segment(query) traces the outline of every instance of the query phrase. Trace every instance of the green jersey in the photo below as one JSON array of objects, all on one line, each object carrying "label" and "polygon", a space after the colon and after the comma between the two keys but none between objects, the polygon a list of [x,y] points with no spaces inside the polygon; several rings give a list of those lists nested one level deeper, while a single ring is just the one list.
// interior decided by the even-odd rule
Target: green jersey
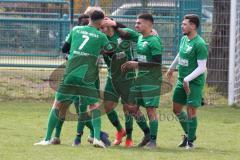
[{"label": "green jersey", "polygon": [[[163,50],[162,45],[162,44],[161,40],[159,36],[152,35],[145,37],[141,36],[139,36],[137,44],[137,55],[138,61],[143,62],[152,62],[153,56],[157,55],[161,55]],[[154,74],[160,73],[158,74],[161,75],[161,71],[158,71],[156,67],[155,67],[148,68],[149,72],[148,73],[149,75],[152,74],[157,71],[158,72]],[[142,76],[145,75],[146,71],[139,68],[139,71],[138,76]],[[161,70],[161,67],[160,69]]]},{"label": "green jersey", "polygon": [[109,42],[106,36],[106,35],[101,32],[96,28],[92,26],[75,26],[67,37],[65,41],[69,43],[71,45],[70,50],[70,55],[69,59],[71,59],[72,58],[74,54],[79,55],[92,55],[98,57],[100,53],[101,50],[109,44]]},{"label": "green jersey", "polygon": [[[138,73],[134,82],[134,84],[131,88],[129,96],[130,98],[128,99],[131,103],[147,107],[151,106],[158,107],[160,99],[160,94],[162,78],[161,65],[159,66],[155,66],[147,67],[139,66],[138,69]],[[161,55],[162,53],[163,48],[162,47],[162,43],[160,37],[153,35],[149,35],[151,36],[143,37],[142,35],[138,37],[137,47],[137,51],[138,61],[143,62],[152,62],[153,58],[157,55]],[[132,102],[132,100],[134,101],[136,102]]]},{"label": "green jersey", "polygon": [[138,60],[142,62],[152,62],[152,59],[154,55],[158,55],[162,54],[162,49],[163,51],[162,44],[160,37],[153,35],[149,35],[151,36],[143,37],[142,35],[138,37],[137,48]]},{"label": "green jersey", "polygon": [[96,28],[92,26],[77,26],[72,29],[72,30],[66,40],[70,45],[70,55],[65,72],[68,77],[80,77],[78,78],[86,79],[87,77],[88,81],[96,82],[98,76],[98,72],[97,59],[100,54],[101,50],[105,47],[111,47],[107,38],[106,35],[101,32]]},{"label": "green jersey", "polygon": [[[139,33],[128,28],[123,28],[121,29],[129,33],[130,36],[128,40],[125,40],[120,37],[118,32],[115,32],[113,36],[107,36],[108,39],[112,45],[112,46],[115,50],[115,53],[119,53],[122,52],[126,55],[128,60],[132,60],[131,47],[131,42],[137,42],[139,35]],[[110,62],[111,64],[112,57],[107,55],[104,55],[104,60],[108,67],[110,67]]]},{"label": "green jersey", "polygon": [[[205,41],[198,35],[196,37],[191,40],[189,40],[187,36],[183,36],[180,43],[179,55],[179,59],[178,66],[179,74],[178,78],[181,80],[182,80],[187,76],[193,72],[198,66],[197,60],[203,60],[207,59],[208,55],[208,52]],[[205,77],[203,73],[202,75],[190,82],[195,82],[195,83],[200,85],[204,85],[205,81]]]}]

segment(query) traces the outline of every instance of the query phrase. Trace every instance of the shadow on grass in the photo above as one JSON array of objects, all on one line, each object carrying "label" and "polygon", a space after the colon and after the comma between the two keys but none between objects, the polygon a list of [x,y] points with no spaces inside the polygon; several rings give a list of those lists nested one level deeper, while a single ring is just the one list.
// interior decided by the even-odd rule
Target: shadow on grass
[{"label": "shadow on grass", "polygon": [[149,150],[151,149],[142,148],[138,147],[126,148],[122,146],[112,146],[108,148],[111,150],[112,149],[121,151],[125,150],[126,151],[135,151],[139,153],[139,152],[144,153],[151,152],[156,153],[154,152],[165,153],[184,153],[182,152],[204,153],[222,154],[227,154],[236,153],[234,154],[238,153],[237,151],[229,150],[224,150],[220,149],[212,148],[196,147],[193,149],[188,150],[184,148],[174,147],[170,148],[168,147],[158,147],[154,149]]}]

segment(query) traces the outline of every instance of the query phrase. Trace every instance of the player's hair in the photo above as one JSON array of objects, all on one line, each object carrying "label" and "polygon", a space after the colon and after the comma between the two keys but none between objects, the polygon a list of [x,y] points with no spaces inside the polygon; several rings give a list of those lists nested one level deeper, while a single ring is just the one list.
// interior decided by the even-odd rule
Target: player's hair
[{"label": "player's hair", "polygon": [[[127,28],[127,26],[119,22],[116,22],[116,26],[112,27],[115,29],[120,28]],[[110,17],[106,16],[112,20],[115,20],[111,17]]]},{"label": "player's hair", "polygon": [[104,13],[105,14],[101,7],[97,6],[90,6],[85,10],[84,14],[86,14],[90,16],[93,12],[97,10],[98,11],[100,11]]},{"label": "player's hair", "polygon": [[87,21],[83,21],[83,19],[85,19],[89,18],[89,15],[85,14],[81,14],[78,18],[78,25],[86,25],[89,23]]},{"label": "player's hair", "polygon": [[140,19],[142,19],[152,22],[150,23],[154,23],[154,20],[152,15],[148,13],[143,13],[137,16],[139,17],[136,18]]},{"label": "player's hair", "polygon": [[196,28],[198,28],[200,24],[200,20],[198,15],[194,14],[188,14],[184,16],[184,19],[188,19],[190,23],[192,23],[196,25]]},{"label": "player's hair", "polygon": [[93,11],[90,15],[89,15],[92,22],[93,20],[93,22],[104,19],[105,16],[103,12],[98,10]]}]

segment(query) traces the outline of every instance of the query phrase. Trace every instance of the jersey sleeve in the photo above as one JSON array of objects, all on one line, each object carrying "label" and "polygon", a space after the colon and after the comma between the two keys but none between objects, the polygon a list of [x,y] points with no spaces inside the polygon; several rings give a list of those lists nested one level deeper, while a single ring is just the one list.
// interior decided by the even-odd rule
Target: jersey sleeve
[{"label": "jersey sleeve", "polygon": [[72,36],[72,30],[66,37],[65,42],[66,42],[70,44],[71,44]]},{"label": "jersey sleeve", "polygon": [[183,36],[180,41],[179,46],[181,46],[185,40],[186,38],[186,36]]},{"label": "jersey sleeve", "polygon": [[154,55],[161,55],[163,50],[162,45],[161,39],[160,38],[156,38],[156,39],[153,40],[155,41],[151,41],[150,46],[151,54]]},{"label": "jersey sleeve", "polygon": [[102,34],[102,46],[103,50],[109,51],[113,49],[106,35]]},{"label": "jersey sleeve", "polygon": [[197,46],[196,51],[197,55],[197,59],[199,60],[203,60],[207,59],[208,55],[208,51],[205,43],[199,43]]},{"label": "jersey sleeve", "polygon": [[138,41],[138,37],[141,35],[139,33],[131,29],[127,28],[122,28],[122,29],[130,34],[130,40],[134,42],[137,42]]}]

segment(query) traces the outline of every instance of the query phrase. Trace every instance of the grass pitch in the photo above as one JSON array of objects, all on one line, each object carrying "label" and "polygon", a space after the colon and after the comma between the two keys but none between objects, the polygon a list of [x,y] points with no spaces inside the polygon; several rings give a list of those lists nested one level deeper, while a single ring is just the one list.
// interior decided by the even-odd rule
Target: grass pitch
[{"label": "grass pitch", "polygon": [[[46,130],[47,118],[51,106],[51,102],[29,101],[6,101],[1,101],[0,106],[0,160],[7,160],[73,160],[86,159],[91,160],[95,159],[100,160],[116,159],[127,160],[151,160],[162,159],[166,160],[170,159],[199,160],[204,160],[208,159],[213,160],[230,159],[235,160],[240,159],[240,155],[239,151],[240,147],[240,139],[239,135],[240,129],[240,123],[239,119],[240,115],[240,108],[232,108],[225,106],[205,106],[201,108],[198,113],[199,123],[197,133],[196,149],[190,151],[176,147],[181,138],[182,131],[178,122],[172,114],[170,104],[167,106],[160,106],[159,111],[160,117],[158,137],[157,141],[158,145],[158,148],[153,150],[148,150],[137,148],[126,149],[122,146],[113,146],[106,149],[101,149],[95,148],[87,142],[87,137],[89,133],[88,129],[85,128],[81,146],[77,147],[71,147],[74,138],[76,127],[76,122],[70,121],[64,123],[61,138],[63,144],[56,146],[33,146],[33,144],[43,138]],[[105,115],[102,118],[102,129],[110,134],[110,138],[113,142],[115,130],[110,123]],[[133,139],[136,145],[140,141],[142,134],[134,122]],[[117,109],[122,123],[123,124],[123,115],[120,105]]]}]

